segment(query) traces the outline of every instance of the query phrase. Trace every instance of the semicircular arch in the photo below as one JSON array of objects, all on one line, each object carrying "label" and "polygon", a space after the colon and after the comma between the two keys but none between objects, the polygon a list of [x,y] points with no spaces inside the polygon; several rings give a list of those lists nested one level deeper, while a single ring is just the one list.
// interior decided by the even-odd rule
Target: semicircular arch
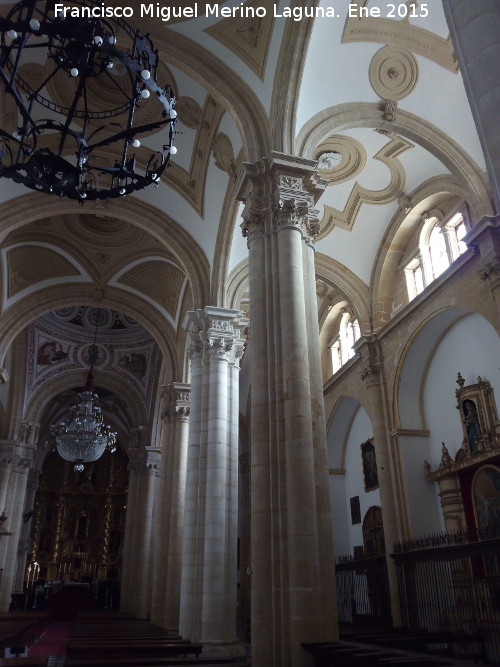
[{"label": "semicircular arch", "polygon": [[301,129],[295,142],[295,154],[312,159],[316,147],[332,133],[346,129],[359,127],[384,128],[411,140],[421,146],[442,162],[459,181],[476,221],[493,214],[490,195],[481,170],[469,154],[465,151],[450,137],[437,127],[407,111],[399,110],[396,119],[387,127],[383,109],[376,103],[351,102],[327,108],[316,114]]},{"label": "semicircular arch", "polygon": [[182,367],[182,355],[176,351],[182,347],[176,340],[175,333],[167,320],[159,318],[157,309],[142,298],[115,287],[107,287],[104,294],[98,294],[99,290],[87,285],[67,282],[62,285],[48,287],[27,296],[5,311],[0,318],[0,329],[2,336],[0,343],[0,364],[2,364],[10,344],[21,331],[31,322],[42,315],[58,308],[77,305],[104,307],[129,315],[141,324],[157,342],[165,362],[170,365],[172,377],[181,377]]}]

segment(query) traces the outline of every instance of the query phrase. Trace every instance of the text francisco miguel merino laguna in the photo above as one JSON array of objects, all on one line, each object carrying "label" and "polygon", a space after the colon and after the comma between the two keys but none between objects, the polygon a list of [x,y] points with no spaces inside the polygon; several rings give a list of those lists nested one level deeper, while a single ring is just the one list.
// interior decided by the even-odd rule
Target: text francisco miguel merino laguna
[{"label": "text francisco miguel merino laguna", "polygon": [[[268,12],[267,8],[260,6],[253,7],[241,5],[233,7],[221,7],[217,4],[203,3],[195,3],[187,7],[173,7],[168,5],[164,6],[159,2],[142,4],[135,10],[140,17],[156,18],[168,23],[171,19],[194,18],[202,15],[225,18],[261,18],[267,16]],[[129,6],[109,6],[103,3],[90,5],[66,5],[62,3],[55,3],[55,15],[59,18],[67,17],[84,18],[129,18],[134,16],[134,8]],[[272,9],[274,18],[290,18],[298,22],[304,18],[337,18],[339,14],[334,7],[296,7],[279,9],[277,4],[274,4]],[[358,5],[353,3],[352,8],[358,9]]]}]

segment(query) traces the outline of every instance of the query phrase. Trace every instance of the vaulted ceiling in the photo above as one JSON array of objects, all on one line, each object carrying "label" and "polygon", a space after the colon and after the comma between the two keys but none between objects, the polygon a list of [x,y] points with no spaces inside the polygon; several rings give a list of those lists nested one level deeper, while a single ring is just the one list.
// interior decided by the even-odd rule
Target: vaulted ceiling
[{"label": "vaulted ceiling", "polygon": [[[157,188],[151,187],[121,201],[89,202],[81,209],[76,203],[31,193],[3,178],[0,186],[0,237],[2,244],[2,319],[11,307],[62,279],[73,286],[86,285],[114,297],[113,307],[120,309],[120,294],[145,303],[147,316],[136,306],[128,314],[141,317],[149,331],[156,312],[168,322],[171,342],[177,337],[185,310],[212,302],[237,307],[247,295],[244,287],[247,246],[239,231],[241,204],[234,199],[233,185],[243,161],[255,161],[275,150],[319,160],[319,173],[330,181],[317,207],[322,229],[317,243],[318,278],[325,282],[319,292],[328,296],[337,288],[339,302],[347,296],[340,282],[348,276],[369,309],[370,293],[380,269],[380,257],[391,248],[402,255],[404,249],[396,244],[396,230],[410,216],[417,218],[429,209],[465,201],[476,219],[489,210],[484,160],[449,36],[440,0],[399,2],[394,19],[389,14],[391,5],[383,0],[337,0],[334,4],[323,0],[249,0],[242,6],[261,15],[245,18],[237,0],[215,3],[194,3],[168,3],[172,7],[198,6],[198,17],[164,21],[158,16],[141,16],[141,3],[131,0],[135,16],[127,21],[151,36],[161,55],[160,83],[171,83],[176,93],[178,117],[177,155]],[[140,150],[139,159],[145,159],[162,135],[153,135]],[[12,122],[13,109],[2,99],[3,123]],[[355,18],[362,7],[379,16]],[[151,98],[140,113],[153,115]],[[42,65],[34,63],[30,76],[39,76]],[[233,18],[223,18],[222,8],[235,10]],[[60,306],[75,298],[69,290]],[[45,306],[47,311],[58,305],[49,299]],[[314,19],[305,17],[308,12],[326,16]]]}]

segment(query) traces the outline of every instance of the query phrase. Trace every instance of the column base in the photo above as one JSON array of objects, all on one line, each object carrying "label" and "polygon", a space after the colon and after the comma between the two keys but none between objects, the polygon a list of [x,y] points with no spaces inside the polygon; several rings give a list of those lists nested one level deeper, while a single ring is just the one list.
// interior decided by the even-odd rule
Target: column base
[{"label": "column base", "polygon": [[231,658],[243,657],[245,654],[245,648],[240,641],[237,640],[233,642],[201,642],[203,644],[202,657]]}]

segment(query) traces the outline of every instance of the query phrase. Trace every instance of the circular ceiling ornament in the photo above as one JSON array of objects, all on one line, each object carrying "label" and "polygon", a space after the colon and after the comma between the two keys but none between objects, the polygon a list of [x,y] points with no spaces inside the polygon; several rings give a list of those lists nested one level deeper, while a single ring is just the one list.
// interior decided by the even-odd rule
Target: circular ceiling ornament
[{"label": "circular ceiling ornament", "polygon": [[350,137],[342,135],[332,135],[320,144],[317,148],[314,155],[318,162],[318,170],[322,177],[329,180],[329,185],[338,184],[354,177],[361,172],[366,163],[367,157],[365,148],[360,142]]},{"label": "circular ceiling ornament", "polygon": [[418,64],[412,53],[402,48],[394,46],[385,46],[376,53],[372,59],[369,70],[369,78],[373,89],[382,99],[397,101],[407,97],[414,89],[418,80]]},{"label": "circular ceiling ornament", "polygon": [[139,228],[127,222],[108,216],[97,216],[90,214],[80,214],[76,216],[72,215],[67,215],[63,216],[64,225],[69,232],[81,241],[100,248],[105,247],[124,247],[139,243],[144,236],[144,232]]}]

